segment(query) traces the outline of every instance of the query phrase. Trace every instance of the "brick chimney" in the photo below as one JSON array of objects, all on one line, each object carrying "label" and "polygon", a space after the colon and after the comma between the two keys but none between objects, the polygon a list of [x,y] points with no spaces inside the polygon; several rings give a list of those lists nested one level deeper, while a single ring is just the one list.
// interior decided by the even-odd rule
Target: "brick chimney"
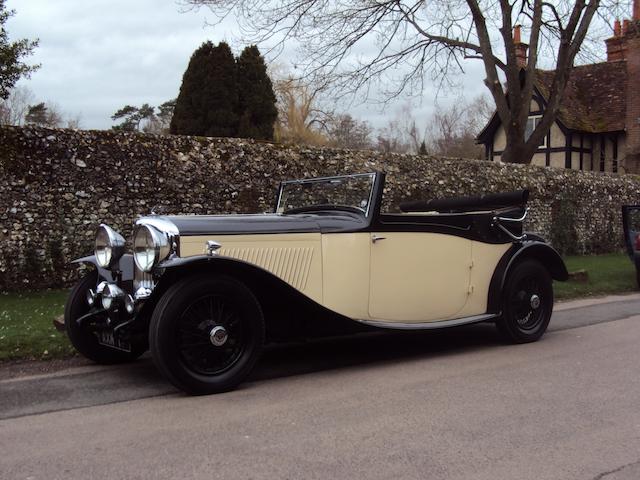
[{"label": "brick chimney", "polygon": [[605,41],[607,49],[607,61],[613,61],[626,60],[628,47],[627,42],[629,36],[637,35],[640,27],[640,0],[634,0],[632,16],[631,20],[624,19],[621,26],[620,20],[615,20],[613,29],[614,31],[613,36]]},{"label": "brick chimney", "polygon": [[627,94],[625,126],[626,132],[626,149],[625,162],[628,171],[640,172],[640,93],[638,87],[640,83],[640,0],[634,0],[633,16],[627,27],[623,32],[626,43],[626,48],[625,55],[626,59],[627,81]]},{"label": "brick chimney", "polygon": [[[528,58],[528,44],[523,43],[521,40],[521,25],[515,25],[513,32],[513,36],[515,51],[517,65],[521,68],[525,68],[527,66]],[[640,0],[635,1],[640,2]]]},{"label": "brick chimney", "polygon": [[[615,20],[614,27],[614,35],[605,41],[607,49],[607,61],[611,62],[615,61],[626,60],[626,39],[624,35],[627,32],[622,30],[620,20]],[[625,30],[626,30],[628,21],[625,19]],[[640,0],[636,0],[637,3]]]}]

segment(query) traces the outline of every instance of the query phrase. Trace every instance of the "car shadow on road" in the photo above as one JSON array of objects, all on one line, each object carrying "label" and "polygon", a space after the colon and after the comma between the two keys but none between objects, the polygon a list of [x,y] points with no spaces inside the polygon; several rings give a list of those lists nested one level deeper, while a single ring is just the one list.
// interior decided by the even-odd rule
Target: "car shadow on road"
[{"label": "car shadow on road", "polygon": [[[267,347],[251,376],[239,388],[252,388],[251,383],[339,369],[376,365],[382,365],[463,353],[479,349],[488,349],[501,343],[493,325],[479,324],[442,330],[401,332],[395,331],[366,334]],[[155,368],[148,352],[139,360],[131,364],[106,367],[88,366],[52,375],[18,378],[3,381],[0,398],[0,420],[15,417],[126,401],[157,396],[172,395],[183,396]]]},{"label": "car shadow on road", "polygon": [[399,331],[363,334],[354,336],[315,340],[303,343],[281,345],[268,347],[248,380],[259,381],[357,366],[375,364],[386,364],[405,361],[412,359],[423,359],[440,355],[457,354],[480,348],[489,348],[502,343],[493,324],[476,324],[467,326],[438,330],[411,331],[403,332]]}]

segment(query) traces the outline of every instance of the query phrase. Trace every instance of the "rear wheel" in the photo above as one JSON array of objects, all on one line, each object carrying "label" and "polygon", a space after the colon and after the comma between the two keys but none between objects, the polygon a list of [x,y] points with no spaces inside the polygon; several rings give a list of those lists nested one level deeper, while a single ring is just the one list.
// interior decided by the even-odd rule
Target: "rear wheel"
[{"label": "rear wheel", "polygon": [[127,352],[106,346],[99,343],[96,335],[92,329],[90,322],[85,322],[81,325],[78,325],[77,319],[88,313],[90,308],[87,302],[87,293],[90,288],[95,289],[98,279],[98,273],[94,270],[82,278],[72,289],[66,303],[64,317],[66,333],[75,349],[85,357],[97,363],[104,364],[113,364],[130,362],[136,359],[146,351],[147,345],[143,342],[131,342],[131,352]]},{"label": "rear wheel", "polygon": [[201,275],[187,278],[172,286],[164,295],[154,310],[149,335],[151,352],[155,363],[160,371],[177,387],[190,394],[204,394],[217,393],[233,389],[249,374],[261,353],[265,335],[264,322],[261,307],[252,292],[242,283],[230,277],[223,276]]},{"label": "rear wheel", "polygon": [[503,292],[502,316],[496,323],[498,329],[504,338],[513,343],[524,343],[536,341],[546,332],[551,316],[554,302],[553,295],[552,280],[547,270],[536,260],[526,260],[514,266],[507,276]]}]

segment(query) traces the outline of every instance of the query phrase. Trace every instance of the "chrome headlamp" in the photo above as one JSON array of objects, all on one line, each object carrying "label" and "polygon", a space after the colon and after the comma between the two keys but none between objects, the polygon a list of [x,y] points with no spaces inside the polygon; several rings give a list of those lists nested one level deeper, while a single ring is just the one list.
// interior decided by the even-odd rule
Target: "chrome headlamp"
[{"label": "chrome headlamp", "polygon": [[96,233],[94,254],[98,265],[103,268],[110,268],[117,264],[117,263],[124,253],[125,249],[125,239],[119,234],[105,224],[101,224]]},{"label": "chrome headlamp", "polygon": [[168,257],[171,252],[171,244],[168,236],[151,225],[139,224],[136,228],[134,235],[133,243],[134,261],[139,269],[145,272],[149,272],[162,260]]},{"label": "chrome headlamp", "polygon": [[124,291],[114,284],[108,284],[103,288],[102,299],[102,305],[104,309],[108,311],[117,306],[124,301],[126,295]]}]

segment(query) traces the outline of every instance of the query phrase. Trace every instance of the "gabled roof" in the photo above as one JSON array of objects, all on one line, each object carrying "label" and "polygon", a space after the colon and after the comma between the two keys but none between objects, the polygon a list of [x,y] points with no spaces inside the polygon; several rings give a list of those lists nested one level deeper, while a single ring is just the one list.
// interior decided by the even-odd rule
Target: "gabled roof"
[{"label": "gabled roof", "polygon": [[[625,129],[626,93],[628,78],[625,61],[613,61],[574,67],[570,75],[560,109],[558,118],[568,129],[594,133],[621,131]],[[549,89],[554,78],[555,72],[538,70],[536,74],[536,87],[546,101],[549,96]]]},{"label": "gabled roof", "polygon": [[[592,133],[601,133],[625,130],[626,96],[628,77],[625,61],[612,61],[573,67],[571,72],[560,108],[557,120],[565,127],[570,130]],[[536,70],[535,89],[546,102],[549,97],[549,92],[556,71]],[[485,143],[491,138],[500,124],[499,117],[496,112],[478,136],[478,142]]]}]

